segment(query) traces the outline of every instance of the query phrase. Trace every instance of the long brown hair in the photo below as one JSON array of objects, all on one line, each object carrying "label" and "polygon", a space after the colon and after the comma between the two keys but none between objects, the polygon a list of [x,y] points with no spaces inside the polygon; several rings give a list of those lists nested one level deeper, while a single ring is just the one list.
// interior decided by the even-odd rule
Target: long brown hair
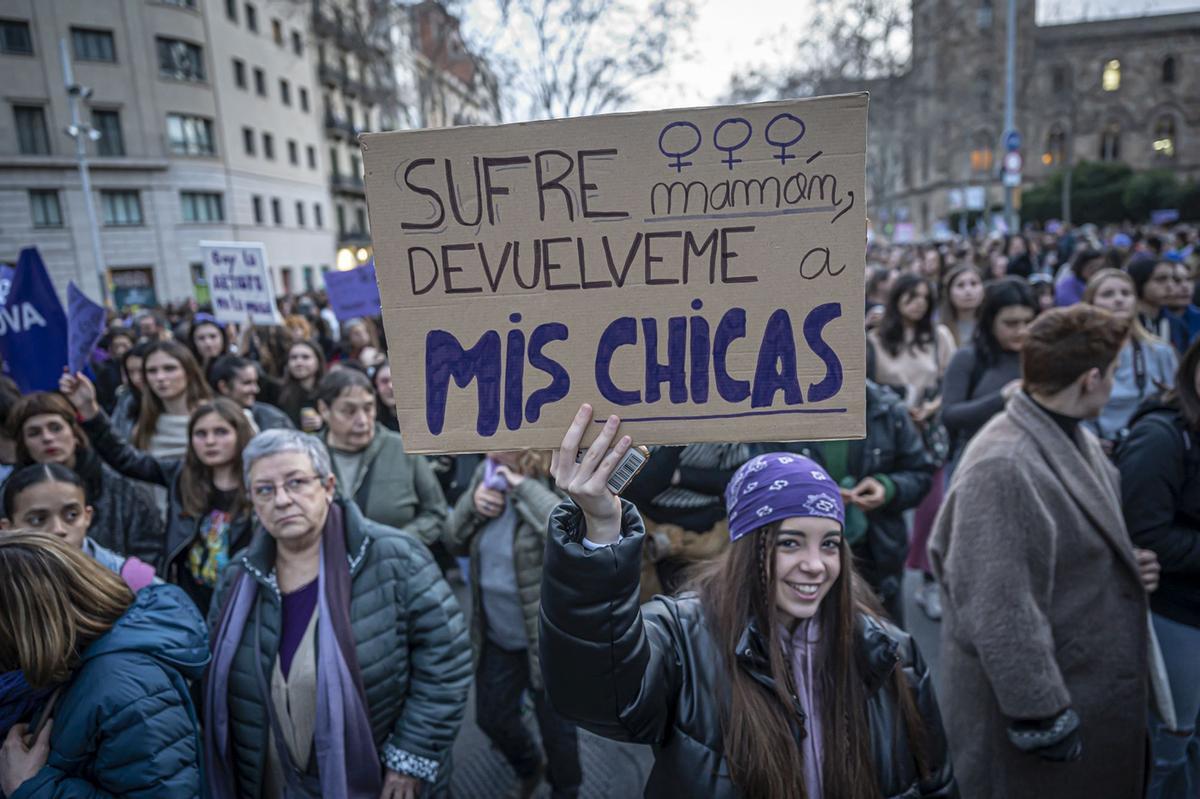
[{"label": "long brown hair", "polygon": [[0,670],[21,670],[32,687],[39,688],[67,680],[80,661],[80,655],[87,645],[108,632],[134,601],[133,593],[118,576],[53,535],[17,529],[0,536],[0,608]]},{"label": "long brown hair", "polygon": [[[315,396],[317,387],[326,371],[326,361],[321,348],[317,343],[309,339],[304,339],[293,342],[288,348],[284,362],[282,387],[279,394],[279,406],[286,408],[293,404],[298,405],[311,396]],[[299,346],[306,347],[311,351],[317,361],[317,370],[314,375],[313,389],[309,390],[304,388],[303,384],[292,376],[287,366],[292,349]]]},{"label": "long brown hair", "polygon": [[[775,585],[774,554],[780,526],[776,523],[737,539],[696,577],[695,584],[728,678],[728,702],[722,702],[721,719],[724,752],[732,780],[743,795],[768,799],[800,799],[807,796],[801,764],[803,755],[792,727],[800,722],[792,709],[795,687],[787,649],[777,632],[786,625],[774,601]],[[839,551],[842,572],[818,610],[821,633],[814,672],[822,699],[819,710],[825,756],[821,771],[825,795],[845,799],[875,799],[879,795],[866,710],[867,696],[858,645],[858,630],[861,615],[879,619],[883,612],[854,570],[849,546],[843,538]],[[891,676],[907,737],[921,776],[927,776],[921,720],[904,672],[897,667]],[[754,620],[766,647],[775,690],[768,690],[738,665],[737,646],[748,621]]]},{"label": "long brown hair", "polygon": [[180,499],[185,514],[196,518],[205,514],[213,508],[213,495],[217,489],[213,482],[213,469],[201,461],[191,443],[194,428],[201,419],[210,414],[216,414],[233,427],[236,439],[236,450],[232,464],[237,486],[237,498],[231,513],[236,517],[249,507],[245,491],[241,453],[254,434],[242,408],[232,401],[222,397],[200,404],[191,415],[188,426],[188,446],[180,479]]},{"label": "long brown hair", "polygon": [[208,400],[211,396],[208,385],[195,358],[188,348],[174,341],[154,341],[144,354],[142,367],[143,375],[142,399],[139,417],[133,432],[133,445],[140,449],[148,449],[151,441],[157,430],[158,419],[166,411],[163,401],[154,393],[145,377],[145,364],[153,354],[161,352],[179,362],[185,374],[187,382],[186,393],[188,409],[194,409],[201,401]]}]

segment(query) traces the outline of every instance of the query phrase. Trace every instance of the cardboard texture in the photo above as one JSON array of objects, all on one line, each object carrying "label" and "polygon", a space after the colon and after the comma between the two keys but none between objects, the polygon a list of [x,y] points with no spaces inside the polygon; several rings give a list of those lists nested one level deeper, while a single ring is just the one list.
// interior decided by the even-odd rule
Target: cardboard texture
[{"label": "cardboard texture", "polygon": [[367,134],[361,137],[376,267],[402,434],[411,453],[445,453],[556,447],[582,401],[593,403],[597,424],[617,412],[624,431],[640,444],[861,438],[864,434],[864,277],[866,93],[794,101],[628,114],[495,126]]},{"label": "cardboard texture", "polygon": [[275,292],[264,245],[259,243],[202,241],[200,245],[203,255],[206,279],[215,318],[220,322],[243,324],[249,319],[253,325],[277,325],[283,322],[275,302]]}]

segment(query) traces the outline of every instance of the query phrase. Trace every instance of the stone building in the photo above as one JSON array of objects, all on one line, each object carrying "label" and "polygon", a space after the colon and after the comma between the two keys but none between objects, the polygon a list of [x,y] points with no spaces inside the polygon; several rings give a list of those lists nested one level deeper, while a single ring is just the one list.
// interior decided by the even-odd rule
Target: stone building
[{"label": "stone building", "polygon": [[101,135],[87,147],[107,283],[117,304],[147,304],[203,296],[200,240],[260,241],[265,244],[278,293],[321,288],[324,270],[354,267],[372,256],[358,136],[365,131],[497,121],[496,84],[484,65],[463,48],[456,19],[435,2],[408,4],[394,0],[0,0],[0,70],[5,85],[0,111],[0,261],[13,261],[21,247],[38,245],[60,292],[71,279],[95,298],[100,289],[72,139],[63,133],[70,121],[58,40],[66,40],[76,83],[91,88],[82,115]]},{"label": "stone building", "polygon": [[[1036,24],[1034,0],[1018,0],[1016,127],[1022,136],[1023,186],[1031,186],[1062,165],[1087,160],[1124,162],[1135,169],[1168,168],[1182,176],[1200,176],[1200,12],[1048,25]],[[1003,144],[1006,3],[997,0],[913,0],[911,69],[901,77],[872,84],[870,186],[872,216],[882,221],[911,222],[918,233],[926,234],[965,211],[993,211],[1004,204],[1000,168]]]}]

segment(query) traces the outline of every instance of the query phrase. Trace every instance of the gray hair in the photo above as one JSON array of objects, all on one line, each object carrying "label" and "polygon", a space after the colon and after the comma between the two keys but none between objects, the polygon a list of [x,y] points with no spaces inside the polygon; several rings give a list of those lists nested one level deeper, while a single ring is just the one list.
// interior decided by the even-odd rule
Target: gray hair
[{"label": "gray hair", "polygon": [[255,435],[245,447],[243,453],[243,470],[246,487],[250,488],[250,475],[253,464],[262,458],[277,454],[293,452],[307,454],[318,477],[324,482],[332,473],[330,457],[325,446],[317,437],[292,429],[281,428],[266,430]]}]

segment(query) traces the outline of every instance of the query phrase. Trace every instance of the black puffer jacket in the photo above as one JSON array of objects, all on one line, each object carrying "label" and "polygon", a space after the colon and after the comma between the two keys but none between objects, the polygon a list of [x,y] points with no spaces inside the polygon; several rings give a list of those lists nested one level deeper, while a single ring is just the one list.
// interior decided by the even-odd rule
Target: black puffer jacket
[{"label": "black puffer jacket", "polygon": [[[860,555],[866,558],[876,577],[901,573],[909,547],[908,534],[903,512],[919,505],[930,490],[934,468],[920,434],[910,418],[903,400],[891,390],[868,381],[866,385],[866,438],[850,442],[847,458],[847,472],[857,478],[883,474],[895,486],[895,492],[888,503],[867,515],[869,527]],[[826,466],[825,456],[820,443],[790,443],[778,447],[804,455]]]},{"label": "black puffer jacket", "polygon": [[[742,796],[731,781],[723,753],[717,696],[727,681],[697,596],[657,597],[639,609],[638,598],[644,528],[635,508],[624,502],[623,538],[615,545],[589,552],[580,542],[582,514],[573,503],[561,504],[551,516],[543,575],[540,648],[545,686],[554,707],[567,718],[604,737],[648,744],[654,748],[656,762],[645,788],[646,797],[707,797],[731,799]],[[897,629],[864,616],[860,631],[874,759],[882,798],[958,797],[931,680],[911,638]],[[902,734],[897,702],[887,682],[896,667],[905,669],[928,733],[924,748],[932,774],[922,782]],[[741,667],[766,679],[761,648],[755,656],[754,631],[750,625],[744,637],[751,655],[739,658]]]},{"label": "black puffer jacket", "polygon": [[102,546],[127,556],[134,556],[148,563],[153,563],[162,542],[163,522],[152,496],[146,488],[124,478],[103,462],[98,454],[92,450],[78,448],[76,458],[76,471],[84,482],[88,501],[94,510],[89,536]]},{"label": "black puffer jacket", "polygon": [[1131,538],[1137,546],[1153,550],[1157,554],[1162,570],[1159,589],[1149,596],[1151,608],[1155,613],[1180,623],[1200,628],[1200,437],[1188,430],[1178,410],[1151,400],[1133,417],[1128,437],[1118,449],[1117,460],[1121,475],[1122,507]]}]

